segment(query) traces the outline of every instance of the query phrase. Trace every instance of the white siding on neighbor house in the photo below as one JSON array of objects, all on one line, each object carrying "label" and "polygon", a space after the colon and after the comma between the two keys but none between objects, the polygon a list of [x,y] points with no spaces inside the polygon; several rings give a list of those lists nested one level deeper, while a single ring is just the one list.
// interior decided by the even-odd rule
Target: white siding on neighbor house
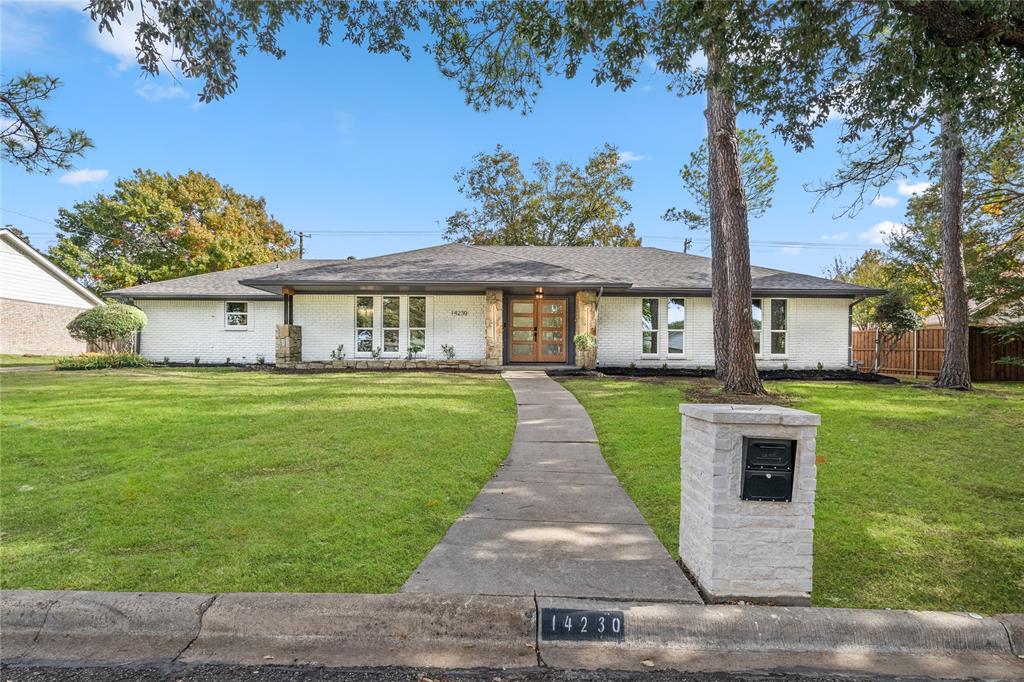
[{"label": "white siding on neighbor house", "polygon": [[254,363],[261,354],[269,364],[274,361],[276,325],[283,320],[283,303],[279,301],[248,301],[249,323],[246,329],[225,329],[225,300],[149,300],[141,299],[134,303],[147,314],[148,322],[142,332],[141,353],[150,360],[161,361],[166,357],[172,362],[192,362],[198,356],[201,363],[224,363],[229,358],[236,363]]},{"label": "white siding on neighbor house", "polygon": [[[667,363],[669,367],[710,368],[714,366],[712,315],[710,297],[685,297],[685,346],[683,355],[668,354],[667,314],[668,296],[659,297],[658,354],[642,354],[641,303],[642,297],[605,296],[600,299],[597,326],[597,360],[599,365],[620,366],[659,367]],[[770,298],[763,298],[764,322],[762,333],[761,354],[757,359],[758,366],[765,368],[781,368],[784,363],[793,369],[816,368],[819,362],[826,368],[842,368],[848,365],[848,315],[851,299],[787,298],[787,327],[786,354],[770,355]]]},{"label": "white siding on neighbor house", "polygon": [[65,283],[60,281],[55,275],[14,247],[0,240],[0,298],[17,300],[83,309],[92,308],[94,303],[87,300]]},{"label": "white siding on neighbor house", "polygon": [[[292,321],[302,328],[302,360],[307,361],[330,361],[330,352],[343,344],[346,359],[370,357],[370,352],[356,353],[355,303],[358,294],[295,294]],[[484,358],[485,324],[485,297],[481,295],[452,295],[412,294],[426,297],[426,348],[416,357],[427,359],[442,359],[441,344],[454,346],[457,359],[480,359]],[[411,294],[372,294],[374,301],[374,347],[383,347],[383,296],[396,296],[400,297],[400,318],[399,351],[395,353],[382,353],[381,358],[405,358],[408,348],[408,300]]]}]

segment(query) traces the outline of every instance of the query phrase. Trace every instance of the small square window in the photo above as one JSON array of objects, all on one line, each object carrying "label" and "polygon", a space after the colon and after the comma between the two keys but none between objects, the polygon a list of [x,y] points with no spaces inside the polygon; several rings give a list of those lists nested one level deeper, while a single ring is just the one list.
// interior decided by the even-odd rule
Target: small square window
[{"label": "small square window", "polygon": [[230,301],[225,303],[225,327],[235,329],[246,329],[249,325],[248,302],[238,302]]}]

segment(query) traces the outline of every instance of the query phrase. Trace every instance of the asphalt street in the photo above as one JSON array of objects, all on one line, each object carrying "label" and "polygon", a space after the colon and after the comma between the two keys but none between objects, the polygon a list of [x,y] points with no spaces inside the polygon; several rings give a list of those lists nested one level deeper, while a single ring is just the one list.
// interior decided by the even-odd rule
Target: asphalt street
[{"label": "asphalt street", "polygon": [[297,682],[302,681],[331,682],[559,682],[614,681],[642,679],[646,682],[790,682],[805,681],[826,682],[832,680],[847,682],[857,679],[884,679],[896,682],[915,682],[926,678],[899,677],[871,678],[842,675],[817,674],[812,672],[793,674],[688,674],[664,671],[636,672],[601,671],[584,671],[541,669],[511,672],[500,670],[433,671],[401,668],[349,669],[281,666],[218,666],[214,665],[153,667],[29,667],[0,665],[3,682],[222,682],[242,680],[264,682]]}]

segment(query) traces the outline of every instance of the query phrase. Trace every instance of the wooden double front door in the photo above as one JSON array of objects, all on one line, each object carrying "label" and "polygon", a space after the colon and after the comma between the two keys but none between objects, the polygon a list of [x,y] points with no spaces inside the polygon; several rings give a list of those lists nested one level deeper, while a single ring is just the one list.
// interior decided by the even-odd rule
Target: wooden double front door
[{"label": "wooden double front door", "polygon": [[567,298],[558,298],[513,297],[510,299],[509,362],[538,362],[563,363],[567,361],[567,317],[568,313]]}]

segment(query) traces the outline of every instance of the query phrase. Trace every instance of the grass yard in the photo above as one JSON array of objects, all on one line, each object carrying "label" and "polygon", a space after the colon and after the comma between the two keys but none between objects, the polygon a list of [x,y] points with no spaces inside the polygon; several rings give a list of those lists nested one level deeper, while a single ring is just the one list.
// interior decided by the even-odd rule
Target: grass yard
[{"label": "grass yard", "polygon": [[515,426],[516,400],[501,378],[493,374],[385,373],[290,375],[222,369],[147,369],[92,372],[3,374],[1,507],[0,511],[2,587],[144,591],[267,591],[394,592],[448,529],[507,454]]},{"label": "grass yard", "polygon": [[[826,460],[818,469],[813,602],[818,606],[966,610],[992,613],[1024,610],[1024,384],[981,384],[970,394],[898,386],[813,382],[771,382],[773,400],[823,415],[816,449]],[[681,379],[578,379],[563,381],[591,413],[606,459],[663,543],[678,557],[680,401],[702,402],[712,382]]]},{"label": "grass yard", "polygon": [[35,365],[51,365],[61,356],[45,355],[28,355],[6,354],[0,354],[0,367],[28,366]]}]

